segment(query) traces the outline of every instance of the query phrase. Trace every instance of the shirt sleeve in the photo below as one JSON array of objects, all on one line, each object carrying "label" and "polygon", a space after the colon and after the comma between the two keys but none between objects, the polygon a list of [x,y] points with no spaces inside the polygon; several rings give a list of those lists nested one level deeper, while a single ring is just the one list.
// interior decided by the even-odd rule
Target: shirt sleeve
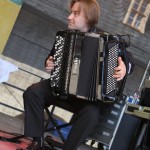
[{"label": "shirt sleeve", "polygon": [[46,67],[46,62],[49,57],[54,55],[54,50],[55,52],[54,45],[56,44],[54,44],[50,52],[47,57],[46,57],[44,66]]},{"label": "shirt sleeve", "polygon": [[134,69],[135,63],[134,64],[134,59],[132,53],[127,50],[127,49],[129,46],[125,43],[120,45],[119,56],[123,58],[121,59],[123,60],[125,64],[127,69],[127,73],[128,75],[132,73]]},{"label": "shirt sleeve", "polygon": [[133,72],[135,64],[134,61],[133,55],[131,53],[127,51],[127,55],[126,53],[127,57],[127,74],[131,74]]}]

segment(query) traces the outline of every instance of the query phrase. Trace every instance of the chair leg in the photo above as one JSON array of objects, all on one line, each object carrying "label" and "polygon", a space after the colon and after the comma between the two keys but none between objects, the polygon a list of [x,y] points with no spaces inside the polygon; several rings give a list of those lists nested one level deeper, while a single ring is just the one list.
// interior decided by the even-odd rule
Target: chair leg
[{"label": "chair leg", "polygon": [[[45,107],[45,109],[47,113],[48,117],[48,121],[46,123],[45,128],[45,132],[56,130],[58,133],[63,143],[65,142],[65,139],[63,135],[60,130],[62,127],[65,127],[71,124],[72,123],[67,123],[62,125],[58,125],[52,116],[52,115],[47,107]],[[51,122],[52,123],[54,127],[47,129],[48,127],[49,122]]]}]

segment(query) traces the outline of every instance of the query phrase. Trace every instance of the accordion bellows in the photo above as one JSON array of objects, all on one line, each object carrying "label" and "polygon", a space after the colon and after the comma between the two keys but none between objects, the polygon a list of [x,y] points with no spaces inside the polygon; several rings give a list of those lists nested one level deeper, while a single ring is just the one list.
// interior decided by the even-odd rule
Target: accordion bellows
[{"label": "accordion bellows", "polygon": [[60,98],[65,99],[69,94],[74,95],[79,98],[90,101],[97,101],[101,100],[106,101],[116,101],[121,94],[123,90],[116,86],[118,85],[116,80],[113,76],[114,69],[117,65],[117,61],[119,53],[120,47],[121,42],[116,37],[108,35],[92,33],[82,33],[78,31],[74,30],[68,30],[64,31],[58,31],[56,35],[55,43],[53,48],[54,54],[53,56],[55,65],[54,70],[51,71],[50,80],[50,84],[55,95],[60,96]]}]

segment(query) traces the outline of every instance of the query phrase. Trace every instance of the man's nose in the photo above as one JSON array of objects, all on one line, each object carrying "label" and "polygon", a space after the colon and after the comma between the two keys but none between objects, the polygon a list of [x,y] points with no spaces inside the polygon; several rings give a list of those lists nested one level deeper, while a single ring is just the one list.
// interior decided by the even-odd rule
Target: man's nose
[{"label": "man's nose", "polygon": [[68,20],[72,19],[73,18],[73,14],[71,14],[68,16]]}]

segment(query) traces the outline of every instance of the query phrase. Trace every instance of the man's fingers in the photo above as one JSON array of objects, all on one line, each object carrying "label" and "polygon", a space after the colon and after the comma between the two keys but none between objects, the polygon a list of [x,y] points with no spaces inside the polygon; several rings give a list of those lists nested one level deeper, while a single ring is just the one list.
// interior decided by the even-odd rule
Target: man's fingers
[{"label": "man's fingers", "polygon": [[122,62],[122,58],[120,57],[118,57],[118,67]]},{"label": "man's fingers", "polygon": [[53,61],[54,59],[51,55],[48,59],[49,61]]}]

